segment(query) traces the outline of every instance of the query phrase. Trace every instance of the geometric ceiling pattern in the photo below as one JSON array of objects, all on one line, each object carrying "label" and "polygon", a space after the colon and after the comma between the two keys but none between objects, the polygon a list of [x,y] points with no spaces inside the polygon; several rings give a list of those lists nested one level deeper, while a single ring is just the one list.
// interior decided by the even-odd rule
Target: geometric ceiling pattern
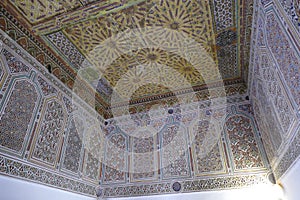
[{"label": "geometric ceiling pattern", "polygon": [[[186,1],[144,0],[134,1],[130,0],[124,1],[94,1],[72,0],[55,2],[51,1],[26,1],[13,0],[1,2],[2,6],[22,24],[28,35],[38,41],[53,62],[44,62],[48,69],[71,89],[75,87],[78,80],[80,87],[79,96],[93,106],[105,118],[111,118],[111,107],[122,105],[121,99],[117,105],[112,105],[111,99],[114,93],[125,102],[129,100],[131,110],[144,110],[159,100],[172,104],[177,101],[176,94],[194,91],[196,97],[196,101],[206,99],[207,85],[218,85],[218,81],[224,82],[226,94],[243,93],[246,86],[250,44],[250,33],[252,10],[252,1],[242,1],[232,0],[228,1],[212,0],[198,1],[194,0]],[[201,57],[190,50],[191,45],[199,44],[207,56]],[[147,44],[139,45],[137,36],[141,36],[142,40]],[[185,84],[178,82],[179,79],[184,80]],[[166,67],[170,70],[163,70],[162,66]],[[143,104],[143,108],[135,109]],[[95,102],[89,101],[93,97]],[[196,62],[201,68],[196,67]],[[187,37],[189,41],[182,39]]]}]

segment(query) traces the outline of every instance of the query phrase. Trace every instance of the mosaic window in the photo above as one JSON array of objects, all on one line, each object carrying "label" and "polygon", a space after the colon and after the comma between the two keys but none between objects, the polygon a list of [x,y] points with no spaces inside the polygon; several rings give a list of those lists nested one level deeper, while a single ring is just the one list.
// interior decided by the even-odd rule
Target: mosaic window
[{"label": "mosaic window", "polygon": [[228,118],[226,122],[226,130],[230,144],[231,151],[233,156],[234,166],[236,170],[242,170],[254,168],[260,168],[264,166],[259,148],[257,143],[255,134],[256,134],[255,129],[253,123],[251,119],[245,116],[241,115],[235,115]]},{"label": "mosaic window", "polygon": [[12,91],[8,100],[1,115],[0,122],[0,145],[4,147],[8,148],[20,154],[22,149],[26,141],[26,136],[28,136],[30,128],[32,125],[31,121],[34,116],[35,112],[35,108],[39,98],[38,94],[33,84],[26,80],[18,80],[14,83]]},{"label": "mosaic window", "polygon": [[62,144],[62,137],[65,124],[65,114],[62,105],[55,99],[51,100],[45,101],[45,110],[43,115],[43,119],[41,122],[39,131],[36,131],[36,138],[34,144],[32,147],[32,159],[47,164],[54,167],[57,162],[58,157],[60,154],[60,148]]}]

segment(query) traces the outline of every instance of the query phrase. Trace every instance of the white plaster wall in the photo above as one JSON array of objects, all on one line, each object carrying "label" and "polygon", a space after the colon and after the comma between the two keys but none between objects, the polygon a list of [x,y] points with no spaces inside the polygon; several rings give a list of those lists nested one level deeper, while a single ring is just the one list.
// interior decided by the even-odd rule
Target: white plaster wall
[{"label": "white plaster wall", "polygon": [[[96,200],[96,198],[92,198],[77,194],[34,183],[21,180],[5,176],[0,175],[0,200]],[[108,200],[200,200],[242,200],[280,200],[273,194],[276,194],[269,185],[260,185],[255,187],[243,189],[227,190],[219,191],[203,192],[199,192],[183,194],[164,195],[160,195],[145,197],[117,198],[112,198]],[[296,187],[291,188],[294,194],[297,195],[297,185]],[[289,178],[289,185],[295,183]],[[287,200],[298,200],[295,195],[293,198]],[[298,179],[300,179],[300,174],[298,171]]]},{"label": "white plaster wall", "polygon": [[261,185],[250,188],[243,189],[225,190],[221,191],[201,192],[189,193],[185,194],[165,195],[161,195],[145,197],[122,198],[118,198],[108,199],[111,200],[201,200],[255,200],[285,200],[278,197],[278,191],[274,191],[274,189],[271,184],[269,185]]},{"label": "white plaster wall", "polygon": [[97,198],[91,198],[81,195],[69,192],[38,184],[17,179],[1,175],[0,176],[0,200],[94,200]]},{"label": "white plaster wall", "polygon": [[287,200],[299,200],[300,198],[300,159],[298,159],[298,160],[286,174],[286,176],[285,174],[281,180],[280,180],[284,188],[286,195]]}]

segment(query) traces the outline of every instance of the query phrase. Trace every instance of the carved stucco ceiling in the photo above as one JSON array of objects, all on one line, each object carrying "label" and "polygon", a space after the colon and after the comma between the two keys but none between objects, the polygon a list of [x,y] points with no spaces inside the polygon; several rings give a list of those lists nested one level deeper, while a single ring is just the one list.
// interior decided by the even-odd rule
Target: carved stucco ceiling
[{"label": "carved stucco ceiling", "polygon": [[[252,11],[251,2],[232,0],[205,0],[173,1],[158,0],[150,1],[141,0],[137,1],[131,0],[123,1],[119,0],[103,1],[74,0],[62,1],[11,0],[0,3],[17,18],[29,31],[60,63],[57,67],[53,65],[48,66],[54,75],[61,79],[72,89],[76,80],[86,82],[88,86],[77,89],[83,91],[82,97],[86,97],[86,90],[93,95],[96,90],[96,108],[104,117],[109,117],[112,93],[116,91],[120,103],[128,101],[132,104],[162,99],[191,88],[198,93],[209,84],[219,83],[218,71],[225,85],[231,87],[225,92],[230,93],[245,92],[244,85],[247,81],[247,71],[249,51],[251,19]],[[201,57],[189,49],[192,40],[203,48],[205,56]],[[207,97],[202,94],[197,94],[197,101]],[[151,46],[148,41],[159,43]],[[138,43],[140,38],[147,44]],[[67,75],[62,78],[64,71]],[[186,37],[188,41],[181,41]],[[80,73],[80,78],[75,76]],[[211,66],[213,62],[216,67]]]}]

